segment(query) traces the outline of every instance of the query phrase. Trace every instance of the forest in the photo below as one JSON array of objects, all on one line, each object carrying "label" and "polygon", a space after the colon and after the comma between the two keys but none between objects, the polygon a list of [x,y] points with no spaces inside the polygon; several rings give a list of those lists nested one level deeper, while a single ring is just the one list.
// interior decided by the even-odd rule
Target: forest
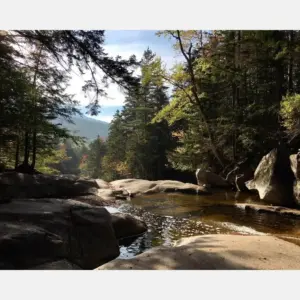
[{"label": "forest", "polygon": [[[15,169],[20,172],[37,172],[59,174],[74,174],[86,177],[102,178],[108,181],[124,178],[139,178],[152,180],[167,179],[194,173],[197,168],[203,168],[225,176],[237,163],[245,161],[255,169],[262,156],[281,143],[286,144],[295,153],[300,146],[300,31],[282,30],[263,31],[217,30],[213,31],[193,30],[187,31],[177,30],[156,32],[163,39],[171,39],[175,52],[183,58],[170,71],[163,60],[149,48],[145,50],[141,60],[137,60],[134,55],[128,59],[110,57],[104,50],[105,31],[0,31],[0,169]],[[70,78],[70,72],[75,69],[88,77],[82,90],[93,95],[87,109],[89,114],[96,115],[101,108],[101,98],[105,96],[108,85],[112,83],[117,84],[127,96],[122,111],[117,111],[110,125],[109,136],[105,141],[99,137],[90,143],[73,134],[56,121],[58,117],[72,123],[72,116],[80,114],[75,95],[69,95],[66,91]]]}]

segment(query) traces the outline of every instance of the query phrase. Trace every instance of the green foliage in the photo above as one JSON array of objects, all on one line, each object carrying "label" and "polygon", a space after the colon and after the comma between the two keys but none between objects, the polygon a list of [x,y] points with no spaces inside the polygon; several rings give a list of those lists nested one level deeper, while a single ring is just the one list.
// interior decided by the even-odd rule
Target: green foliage
[{"label": "green foliage", "polygon": [[[138,64],[135,57],[125,60],[120,57],[111,58],[104,51],[104,31],[58,31],[52,30],[44,31],[38,30],[24,31],[0,31],[0,161],[10,168],[14,167],[30,172],[37,166],[48,172],[48,160],[57,159],[48,152],[56,151],[59,143],[70,139],[76,144],[83,141],[59,123],[72,123],[72,117],[79,114],[77,107],[78,102],[70,95],[66,91],[70,80],[69,76],[71,69],[77,68],[81,74],[87,73],[91,75],[82,88],[85,93],[94,92],[94,97],[88,107],[90,113],[94,115],[98,113],[99,105],[98,100],[100,96],[105,96],[109,82],[113,82],[128,90],[137,88],[139,81],[132,75]],[[69,164],[63,161],[58,166],[62,172],[79,173],[78,163],[75,153],[71,153]],[[72,152],[72,148],[68,147],[68,151]],[[100,81],[96,80],[100,76]]]},{"label": "green foliage", "polygon": [[36,170],[40,172],[46,174],[60,174],[60,172],[57,168],[57,165],[62,162],[71,159],[67,156],[64,148],[60,148],[62,149],[53,150],[48,154],[38,155],[37,159]]},{"label": "green foliage", "polygon": [[151,122],[152,123],[160,122],[164,120],[166,120],[167,121],[169,125],[173,125],[176,121],[179,121],[183,119],[187,119],[189,116],[189,109],[191,105],[186,99],[176,98],[174,97],[171,102],[167,105],[155,115]]},{"label": "green foliage", "polygon": [[141,64],[142,71],[140,88],[127,94],[123,111],[121,113],[117,112],[111,124],[107,144],[107,153],[104,159],[104,172],[107,179],[112,180],[127,177],[143,178],[155,180],[163,178],[163,173],[167,164],[167,150],[172,146],[170,132],[166,121],[160,120],[155,123],[150,120],[164,107],[168,104],[168,99],[161,75],[163,71],[160,58],[158,58],[148,48],[144,53]]},{"label": "green foliage", "polygon": [[98,138],[91,142],[88,147],[87,152],[83,153],[81,162],[80,166],[81,174],[92,178],[101,178],[103,174],[102,165],[102,161],[104,156],[106,152],[106,146],[103,140],[98,136]]},{"label": "green foliage", "polygon": [[292,137],[298,136],[300,133],[300,94],[295,94],[293,95],[289,95],[285,97],[284,98],[281,104],[281,108],[280,113],[283,120],[283,124],[286,129],[289,136]]},{"label": "green foliage", "polygon": [[[198,167],[210,168],[216,172],[222,172],[227,167],[247,158],[255,165],[265,153],[282,141],[289,139],[290,146],[300,148],[300,141],[296,137],[300,136],[300,31],[281,30],[259,31],[220,30],[207,32],[196,30],[182,31],[176,30],[157,33],[172,40],[176,51],[184,60],[169,71],[163,66],[163,61],[149,49],[145,51],[141,61],[137,62],[134,56],[125,61],[119,57],[112,58],[103,50],[105,31],[37,31],[0,31],[0,162],[11,168],[22,164],[48,172],[59,172],[106,178],[108,180],[133,177],[151,179],[162,179],[167,168],[193,171]],[[98,138],[87,145],[83,145],[82,141],[58,122],[67,123],[78,114],[76,99],[65,91],[69,81],[68,70],[76,67],[82,74],[87,72],[91,75],[83,87],[85,93],[95,92],[88,109],[91,114],[96,114],[99,108],[98,97],[106,95],[107,84],[114,82],[125,89],[126,96],[124,110],[116,113],[109,130],[109,134],[106,144]],[[132,76],[137,65],[142,69],[140,78]],[[173,85],[171,100],[167,93],[167,85]],[[15,46],[25,44],[26,52]],[[58,148],[62,142],[65,146],[64,151]]]},{"label": "green foliage", "polygon": [[[285,139],[285,128],[289,136],[299,135],[299,99],[297,95],[285,97],[285,94],[300,93],[299,60],[300,31],[228,31],[165,31],[158,34],[173,40],[175,49],[183,56],[184,62],[174,67],[169,74],[164,74],[165,79],[174,86],[174,90],[170,104],[165,107],[153,118],[152,122],[167,120],[177,145],[168,155],[168,160],[174,168],[184,170],[193,170],[198,167],[210,168],[219,173],[225,167],[249,157],[254,165],[263,155],[277,145],[279,140]],[[223,162],[223,167],[216,158],[216,151]],[[279,113],[284,121],[282,125],[279,119]]]}]

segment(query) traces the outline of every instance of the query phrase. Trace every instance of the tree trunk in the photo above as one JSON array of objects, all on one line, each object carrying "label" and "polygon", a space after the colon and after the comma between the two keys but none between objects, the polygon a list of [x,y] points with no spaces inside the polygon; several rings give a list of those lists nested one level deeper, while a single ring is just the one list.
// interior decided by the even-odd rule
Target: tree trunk
[{"label": "tree trunk", "polygon": [[209,139],[211,150],[216,158],[220,165],[224,168],[224,164],[218,152],[214,142],[210,128],[210,127],[202,110],[202,107],[200,99],[198,95],[198,86],[196,81],[192,62],[191,51],[191,46],[187,53],[184,50],[179,30],[177,30],[177,39],[179,42],[180,49],[183,55],[186,60],[191,81],[192,85],[192,93],[196,103],[199,109],[200,116],[203,122]]},{"label": "tree trunk", "polygon": [[233,141],[233,161],[235,162],[237,158],[237,140],[238,136],[237,129],[238,124],[237,115],[237,111],[239,103],[240,93],[240,83],[239,76],[237,80],[236,74],[240,75],[240,51],[241,31],[237,31],[237,33],[233,35],[234,41],[236,41],[234,48],[235,48],[234,60],[235,74],[235,78],[233,82],[233,96],[232,105],[234,116],[234,120]]},{"label": "tree trunk", "polygon": [[[280,103],[282,99],[282,97],[285,93],[284,86],[284,69],[283,60],[284,59],[280,58],[274,60],[275,74],[275,92],[274,94],[275,98],[275,102]],[[283,41],[284,36],[284,32],[282,31],[278,31],[278,30],[274,32],[274,42],[278,43],[278,45],[276,49],[276,53],[275,55],[281,52],[282,50],[282,46],[277,42],[279,42]]]},{"label": "tree trunk", "polygon": [[30,152],[29,141],[29,134],[28,130],[25,131],[24,146],[24,154],[23,165],[27,167],[29,166],[29,156]]},{"label": "tree trunk", "polygon": [[33,130],[32,149],[32,162],[31,166],[33,170],[35,167],[36,162],[37,144],[37,103],[35,87],[36,88],[37,73],[39,69],[39,66],[41,58],[42,50],[42,46],[40,46],[40,47],[36,63],[35,71],[33,81],[33,110]]},{"label": "tree trunk", "polygon": [[289,58],[288,75],[288,93],[291,94],[292,94],[294,90],[293,89],[293,69],[294,57],[293,59],[294,52],[293,54],[294,48],[294,33],[292,29],[289,33]]},{"label": "tree trunk", "polygon": [[32,161],[31,166],[33,170],[35,168],[36,160],[36,156],[37,148],[36,144],[37,140],[37,131],[35,127],[33,131],[32,146]]},{"label": "tree trunk", "polygon": [[20,146],[19,135],[17,135],[16,144],[15,159],[15,169],[18,167],[19,163],[19,154]]},{"label": "tree trunk", "polygon": [[233,75],[234,77],[232,83],[232,102],[233,122],[232,142],[232,152],[233,162],[235,162],[236,158],[236,105],[237,87],[236,80],[237,60],[237,48],[235,31],[232,31],[230,35],[230,42],[234,41],[234,45],[233,49],[234,55],[233,61],[234,69],[235,71]]}]

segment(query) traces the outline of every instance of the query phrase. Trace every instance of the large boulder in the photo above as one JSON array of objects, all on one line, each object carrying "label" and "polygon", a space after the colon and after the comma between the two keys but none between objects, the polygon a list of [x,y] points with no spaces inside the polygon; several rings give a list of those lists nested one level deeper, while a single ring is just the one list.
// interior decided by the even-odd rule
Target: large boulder
[{"label": "large boulder", "polygon": [[293,191],[293,186],[295,177],[292,171],[288,151],[282,146],[274,149],[267,154],[263,157],[255,171],[254,175],[254,179],[247,182],[246,181],[246,185],[249,190],[253,189],[258,191],[261,200],[272,205],[291,206],[295,206]]},{"label": "large boulder", "polygon": [[296,154],[292,154],[290,157],[291,168],[295,176],[294,187],[293,186],[295,200],[299,206],[300,204],[300,153]]},{"label": "large boulder", "polygon": [[207,185],[213,188],[229,188],[233,186],[227,181],[227,180],[216,174],[210,171],[198,169],[196,171],[196,175],[197,181],[199,186]]},{"label": "large boulder", "polygon": [[48,231],[41,227],[29,224],[25,224],[17,222],[0,222],[0,269],[26,269],[32,266],[44,263],[50,260],[54,257],[59,258],[63,257],[67,255],[67,248],[61,237]]},{"label": "large boulder", "polygon": [[85,204],[74,200],[64,199],[18,199],[11,202],[0,205],[0,268],[5,269],[23,269],[32,268],[36,266],[55,261],[65,259],[83,269],[91,269],[112,259],[119,255],[119,248],[118,241],[115,235],[110,213],[104,208]]},{"label": "large boulder", "polygon": [[139,235],[147,231],[147,227],[146,223],[136,217],[131,216],[130,214],[120,213],[113,213],[115,214],[111,214],[112,222],[115,234],[118,240],[119,239],[126,238]]},{"label": "large boulder", "polygon": [[0,190],[2,202],[15,198],[43,198],[70,197],[86,195],[96,195],[99,187],[98,183],[94,180],[86,180],[74,177],[70,178],[69,176],[57,175],[58,176],[39,174],[29,174],[13,172],[0,173]]},{"label": "large boulder", "polygon": [[71,219],[72,221],[71,234],[69,242],[70,249],[68,257],[69,260],[84,269],[92,269],[97,261],[98,261],[102,264],[118,256],[119,254],[119,246],[114,231],[111,220],[111,216],[105,208],[89,208],[83,209],[79,207],[76,207],[71,209]]}]

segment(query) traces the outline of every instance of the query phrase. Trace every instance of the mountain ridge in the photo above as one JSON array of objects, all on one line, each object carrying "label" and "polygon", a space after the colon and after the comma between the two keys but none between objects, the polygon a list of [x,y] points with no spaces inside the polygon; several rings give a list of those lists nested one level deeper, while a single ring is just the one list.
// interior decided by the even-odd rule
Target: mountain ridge
[{"label": "mountain ridge", "polygon": [[59,119],[58,120],[62,127],[63,127],[69,130],[75,135],[77,135],[86,138],[88,142],[89,141],[96,139],[98,135],[103,139],[106,140],[108,136],[108,134],[110,123],[104,121],[93,119],[93,118],[84,115],[80,116],[73,116],[72,119],[74,123],[75,124],[69,123],[65,120]]}]

